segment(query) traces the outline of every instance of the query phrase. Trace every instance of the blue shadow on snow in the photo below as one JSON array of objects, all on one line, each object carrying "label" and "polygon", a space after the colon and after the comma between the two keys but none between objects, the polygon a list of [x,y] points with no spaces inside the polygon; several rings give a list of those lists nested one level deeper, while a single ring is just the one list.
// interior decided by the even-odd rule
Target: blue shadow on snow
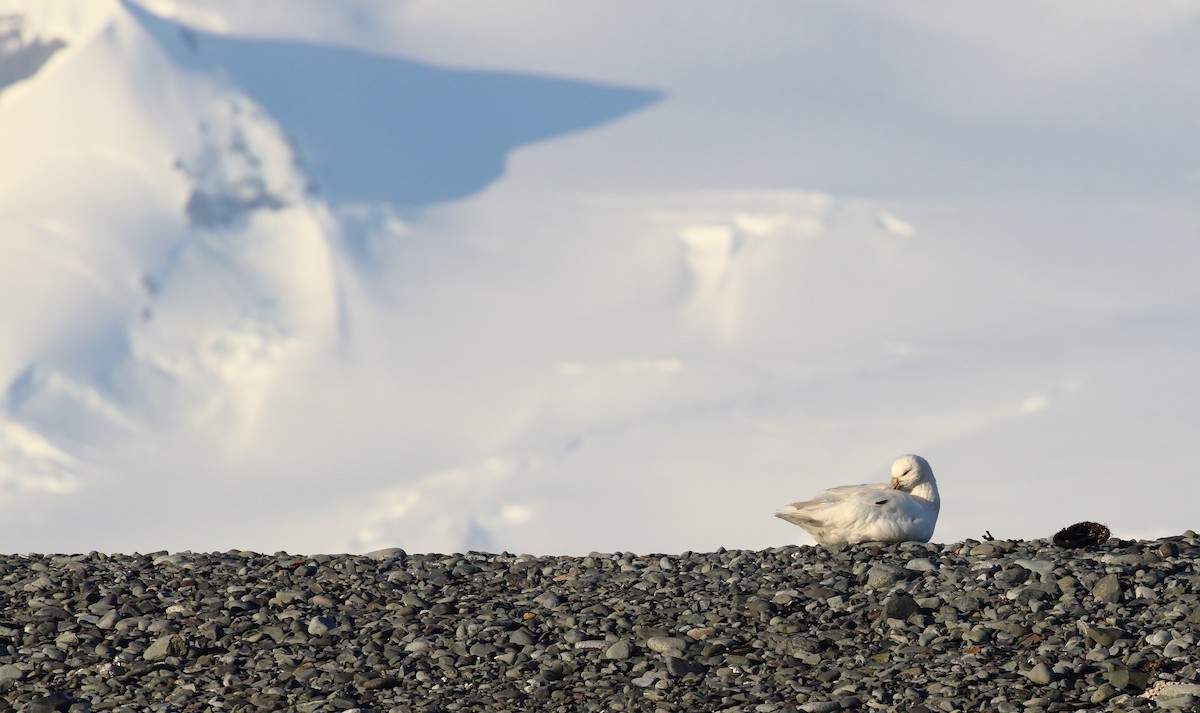
[{"label": "blue shadow on snow", "polygon": [[661,92],[548,77],[500,72],[441,68],[418,62],[311,43],[226,37],[198,32],[153,15],[128,2],[126,6],[181,64],[218,70],[267,111],[295,143],[320,192],[335,200],[383,202],[410,208],[465,197],[479,191],[503,174],[507,154],[518,146],[601,125],[659,101]]}]

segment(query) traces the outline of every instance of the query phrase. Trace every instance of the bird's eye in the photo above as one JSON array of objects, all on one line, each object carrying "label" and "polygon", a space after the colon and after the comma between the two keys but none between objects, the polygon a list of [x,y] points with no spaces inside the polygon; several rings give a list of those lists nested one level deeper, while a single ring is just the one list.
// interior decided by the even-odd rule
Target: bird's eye
[{"label": "bird's eye", "polygon": [[888,502],[885,498],[884,500],[876,501],[875,505],[876,504],[879,505],[883,505],[887,503]]}]

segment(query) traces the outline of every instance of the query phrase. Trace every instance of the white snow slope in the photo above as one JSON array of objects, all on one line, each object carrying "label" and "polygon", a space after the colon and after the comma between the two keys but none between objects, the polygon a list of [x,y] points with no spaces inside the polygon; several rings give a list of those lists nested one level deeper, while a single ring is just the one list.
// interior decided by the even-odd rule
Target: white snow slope
[{"label": "white snow slope", "polygon": [[413,2],[288,0],[0,0],[0,549],[14,551],[219,550],[358,551],[393,545],[413,551],[681,551],[811,542],[803,532],[770,516],[776,507],[836,484],[884,479],[895,455],[916,451],[931,460],[945,503],[935,539],[1046,536],[1080,519],[1102,520],[1124,538],[1178,532],[1198,524],[1189,498],[1200,457],[1200,147],[1200,2],[830,2],[446,0]]}]

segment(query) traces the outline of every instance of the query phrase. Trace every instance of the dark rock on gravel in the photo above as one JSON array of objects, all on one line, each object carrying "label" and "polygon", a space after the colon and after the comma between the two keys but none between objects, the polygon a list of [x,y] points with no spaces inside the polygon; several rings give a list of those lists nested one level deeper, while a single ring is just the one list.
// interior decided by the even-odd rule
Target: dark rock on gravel
[{"label": "dark rock on gravel", "polygon": [[1110,537],[1110,531],[1108,527],[1100,523],[1090,522],[1080,522],[1061,530],[1054,535],[1053,542],[1060,547],[1081,548],[1098,546],[1106,542]]}]

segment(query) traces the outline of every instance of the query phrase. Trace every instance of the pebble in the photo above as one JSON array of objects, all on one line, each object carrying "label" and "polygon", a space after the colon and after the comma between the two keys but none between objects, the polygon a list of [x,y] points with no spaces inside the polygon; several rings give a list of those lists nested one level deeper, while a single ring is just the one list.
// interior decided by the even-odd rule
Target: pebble
[{"label": "pebble", "polygon": [[1012,561],[1015,565],[1019,566],[1041,575],[1049,574],[1054,571],[1055,564],[1053,561],[1042,559],[1029,559],[1019,558]]},{"label": "pebble", "polygon": [[931,558],[915,558],[905,563],[905,569],[920,572],[931,572],[937,570],[937,565]]},{"label": "pebble", "polygon": [[281,711],[390,713],[401,711],[755,711],[760,713],[853,710],[1044,712],[1081,709],[1188,710],[1200,703],[1200,665],[1194,661],[1200,608],[1200,537],[1187,533],[1153,542],[1112,539],[1095,549],[1060,549],[1047,540],[800,547],[670,554],[592,553],[586,557],[415,553],[393,548],[366,555],[261,554],[252,552],[53,555],[0,555],[0,711]]},{"label": "pebble", "polygon": [[685,640],[677,637],[657,636],[652,636],[646,642],[647,648],[657,653],[676,656],[681,655],[687,644]]},{"label": "pebble", "polygon": [[10,663],[0,666],[0,687],[1,685],[17,681],[24,677],[24,671],[17,665]]},{"label": "pebble", "polygon": [[1122,591],[1118,576],[1114,573],[1109,573],[1102,577],[1093,587],[1091,594],[1097,601],[1105,603],[1118,603],[1121,599]]},{"label": "pebble", "polygon": [[327,633],[332,629],[336,627],[336,621],[329,617],[325,616],[313,616],[308,622],[307,630],[310,635],[319,636]]},{"label": "pebble", "polygon": [[900,593],[888,597],[883,603],[882,612],[882,618],[903,620],[907,619],[919,610],[919,606],[911,595],[904,593]]},{"label": "pebble", "polygon": [[1197,702],[1200,702],[1200,685],[1194,684],[1178,684],[1162,687],[1155,696],[1155,701],[1160,708],[1183,710],[1193,710]]},{"label": "pebble", "polygon": [[1054,675],[1050,667],[1044,662],[1040,662],[1026,673],[1026,677],[1032,682],[1039,685],[1046,685],[1050,683],[1054,680]]},{"label": "pebble", "polygon": [[1108,683],[1103,683],[1095,690],[1089,698],[1089,702],[1095,704],[1104,702],[1119,695],[1117,689]]},{"label": "pebble", "polygon": [[885,564],[876,564],[871,567],[867,574],[867,586],[874,589],[881,590],[886,590],[891,588],[898,582],[905,578],[905,573],[903,569],[895,565]]},{"label": "pebble", "polygon": [[622,660],[630,658],[634,652],[634,648],[631,642],[627,640],[619,640],[608,647],[605,651],[605,657],[609,659]]},{"label": "pebble", "polygon": [[666,669],[672,676],[684,676],[693,673],[701,673],[705,670],[704,666],[676,656],[665,656]]},{"label": "pebble", "polygon": [[160,638],[154,641],[143,653],[143,658],[147,661],[158,661],[164,659],[169,656],[179,656],[185,653],[187,649],[186,645],[181,637],[175,634],[171,634]]}]

